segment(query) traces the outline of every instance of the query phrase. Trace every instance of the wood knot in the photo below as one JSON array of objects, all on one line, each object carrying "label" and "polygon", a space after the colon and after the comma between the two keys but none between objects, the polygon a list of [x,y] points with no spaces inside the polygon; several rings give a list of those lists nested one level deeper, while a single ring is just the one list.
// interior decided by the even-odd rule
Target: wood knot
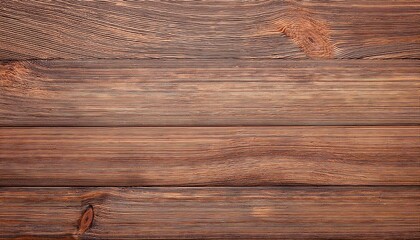
[{"label": "wood knot", "polygon": [[82,215],[79,221],[78,235],[79,234],[80,235],[86,232],[92,225],[94,218],[94,211],[92,206],[90,205],[89,205]]},{"label": "wood knot", "polygon": [[27,99],[34,98],[34,99],[41,98],[45,98],[55,93],[52,91],[48,91],[48,88],[52,86],[48,81],[49,81],[48,77],[44,76],[42,72],[40,71],[37,63],[29,61],[17,61],[13,62],[6,62],[0,64],[0,95],[9,95],[15,97],[23,97]]},{"label": "wood knot", "polygon": [[15,62],[11,62],[0,64],[0,93],[7,94],[12,94],[15,96],[32,96],[38,94],[42,92],[39,88],[39,83],[36,78],[31,71],[30,66],[32,65],[28,62],[22,62],[19,61]]},{"label": "wood knot", "polygon": [[8,62],[0,64],[0,78],[2,87],[14,84],[17,81],[22,79],[23,77],[28,75],[28,69],[25,62],[15,61],[17,62]]},{"label": "wood knot", "polygon": [[298,47],[304,51],[306,55],[312,58],[332,58],[334,53],[334,45],[331,43],[329,29],[327,23],[315,17],[307,11],[297,7],[293,7],[279,17],[275,24],[278,31],[291,39]]}]

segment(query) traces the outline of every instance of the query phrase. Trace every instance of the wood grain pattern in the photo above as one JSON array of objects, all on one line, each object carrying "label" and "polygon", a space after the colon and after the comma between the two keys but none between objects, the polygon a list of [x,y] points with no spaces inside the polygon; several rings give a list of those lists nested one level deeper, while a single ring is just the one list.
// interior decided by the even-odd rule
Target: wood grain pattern
[{"label": "wood grain pattern", "polygon": [[222,128],[3,128],[0,132],[0,185],[5,186],[192,186],[254,186],[287,184],[364,185],[420,185],[420,127],[282,127]]},{"label": "wood grain pattern", "polygon": [[304,1],[281,0],[277,1],[238,1],[234,0],[176,1],[133,1],[111,0],[77,1],[41,0],[16,1],[0,0],[0,59],[103,58],[301,58],[335,58],[340,59],[359,58],[420,58],[420,2],[416,0],[411,1],[401,0],[396,1],[354,0],[350,3],[338,0],[325,2],[320,0]]},{"label": "wood grain pattern", "polygon": [[[420,190],[416,187],[373,188],[361,187],[274,187],[270,188],[87,188],[80,189],[66,188],[0,188],[0,221],[2,228],[0,238],[38,236],[63,236],[86,239],[236,239],[378,239],[418,239],[420,235]],[[81,216],[91,206],[95,212],[92,226],[83,234],[78,233],[78,223]]]},{"label": "wood grain pattern", "polygon": [[420,1],[334,0],[153,0],[147,1],[115,0],[0,0],[0,239],[307,239],[420,239]]},{"label": "wood grain pattern", "polygon": [[420,123],[420,103],[419,99],[420,75],[420,61],[386,61],[277,61],[273,60],[255,61],[230,60],[226,61],[202,60],[181,60],[173,61],[151,60],[88,60],[70,61],[37,61],[4,63],[0,67],[0,126],[207,126],[260,125],[396,125]]}]

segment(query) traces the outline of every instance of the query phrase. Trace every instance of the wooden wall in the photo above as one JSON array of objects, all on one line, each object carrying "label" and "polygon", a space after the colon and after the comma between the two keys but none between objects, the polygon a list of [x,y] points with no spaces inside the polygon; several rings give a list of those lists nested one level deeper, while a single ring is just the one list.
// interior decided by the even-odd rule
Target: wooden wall
[{"label": "wooden wall", "polygon": [[13,239],[420,239],[420,0],[377,1],[266,0],[249,1],[231,0],[174,1],[72,0],[0,0],[0,239]]}]

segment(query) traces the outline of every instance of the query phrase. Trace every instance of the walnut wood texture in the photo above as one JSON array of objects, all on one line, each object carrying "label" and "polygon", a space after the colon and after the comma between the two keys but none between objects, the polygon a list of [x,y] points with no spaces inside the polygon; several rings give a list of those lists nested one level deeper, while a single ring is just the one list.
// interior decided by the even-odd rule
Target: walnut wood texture
[{"label": "walnut wood texture", "polygon": [[133,1],[119,0],[0,0],[0,239],[375,239],[420,239],[420,0],[379,1],[373,0],[251,0],[170,0]]},{"label": "walnut wood texture", "polygon": [[216,1],[212,0],[200,1],[124,1],[120,0],[88,1],[29,0],[25,1],[0,0],[0,59],[103,58],[301,58],[335,58],[340,59],[359,58],[420,58],[420,2],[400,0],[396,1],[363,1],[359,0],[345,1],[244,1],[230,0]]},{"label": "walnut wood texture", "polygon": [[[46,237],[51,236],[72,237],[86,239],[221,239],[396,239],[418,239],[420,235],[419,229],[420,215],[420,189],[416,187],[396,187],[392,188],[372,187],[284,187],[258,188],[78,188],[0,188],[0,225],[2,229],[0,238],[14,237],[24,239],[30,236]],[[93,219],[88,220],[89,227],[81,234],[80,228],[84,226],[84,219],[91,208]]]},{"label": "walnut wood texture", "polygon": [[0,132],[0,185],[5,186],[189,186],[253,186],[290,184],[331,185],[420,185],[420,148],[419,127],[267,127],[175,128],[3,128]]},{"label": "walnut wood texture", "polygon": [[51,61],[8,62],[0,65],[0,126],[195,126],[270,125],[395,125],[420,123],[420,103],[419,98],[420,76],[420,62],[416,60],[408,61],[395,60],[301,61],[268,60],[256,61],[231,60],[227,61],[209,60],[80,60],[74,61],[59,60]]}]

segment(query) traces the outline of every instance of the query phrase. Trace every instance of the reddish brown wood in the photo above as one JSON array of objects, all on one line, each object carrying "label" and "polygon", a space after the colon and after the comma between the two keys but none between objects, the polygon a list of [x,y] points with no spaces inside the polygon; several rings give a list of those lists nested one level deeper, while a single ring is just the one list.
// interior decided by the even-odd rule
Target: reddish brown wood
[{"label": "reddish brown wood", "polygon": [[0,92],[0,126],[203,126],[316,125],[385,125],[420,124],[420,104],[418,96],[420,68],[419,61],[402,61],[398,60],[382,61],[295,61],[189,60],[164,61],[159,60],[97,60],[79,61],[46,61],[12,62],[0,66],[1,85]]},{"label": "reddish brown wood", "polygon": [[420,58],[419,38],[420,6],[419,1],[397,0],[399,1],[352,0],[351,3],[339,0],[325,2],[321,0],[301,1],[288,0],[260,1],[215,0],[195,1],[132,1],[112,0],[76,1],[40,0],[14,1],[2,0],[0,20],[0,59],[103,58],[251,58],[318,58],[357,59]]},{"label": "reddish brown wood", "polygon": [[420,0],[379,1],[373,0],[257,0],[253,1],[223,0],[130,1],[122,0],[32,0],[22,1],[0,0],[0,239],[300,239],[420,239]]},{"label": "reddish brown wood", "polygon": [[[419,239],[420,192],[418,187],[282,187],[260,188],[220,188],[4,188],[0,189],[0,221],[1,229],[0,238],[27,236],[49,237],[56,236],[72,236],[87,239],[252,239]],[[88,205],[93,207],[95,214],[92,227],[83,234],[78,234],[78,219]]]},{"label": "reddish brown wood", "polygon": [[252,186],[289,184],[346,185],[420,185],[420,148],[419,127],[268,127],[160,128],[40,128],[3,128],[0,132],[0,185],[5,186],[192,186]]}]

